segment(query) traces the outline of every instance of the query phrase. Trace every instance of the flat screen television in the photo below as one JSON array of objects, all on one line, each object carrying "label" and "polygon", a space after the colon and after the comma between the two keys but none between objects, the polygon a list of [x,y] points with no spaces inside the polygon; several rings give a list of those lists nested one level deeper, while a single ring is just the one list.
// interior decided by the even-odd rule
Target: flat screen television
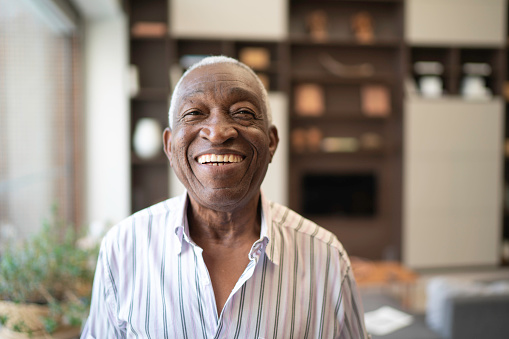
[{"label": "flat screen television", "polygon": [[344,173],[339,174],[308,174],[303,177],[303,211],[305,215],[334,216],[357,217],[372,217],[376,216],[377,210],[377,176],[373,173],[354,174]]}]

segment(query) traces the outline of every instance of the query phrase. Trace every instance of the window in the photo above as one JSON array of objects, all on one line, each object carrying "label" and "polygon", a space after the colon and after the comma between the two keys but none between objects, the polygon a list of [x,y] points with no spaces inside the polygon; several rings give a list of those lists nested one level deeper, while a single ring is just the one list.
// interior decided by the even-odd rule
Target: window
[{"label": "window", "polygon": [[57,205],[61,216],[67,220],[76,220],[76,173],[75,169],[76,139],[75,113],[77,73],[77,40],[72,21],[61,12],[52,1],[16,0],[0,0],[0,243],[12,236],[23,237],[37,230],[45,219],[50,215],[52,206]]}]

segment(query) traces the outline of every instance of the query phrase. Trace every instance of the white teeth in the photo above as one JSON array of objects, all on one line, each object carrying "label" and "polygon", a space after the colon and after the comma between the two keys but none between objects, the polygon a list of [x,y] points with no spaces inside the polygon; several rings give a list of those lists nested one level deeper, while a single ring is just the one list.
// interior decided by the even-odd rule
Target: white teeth
[{"label": "white teeth", "polygon": [[209,163],[213,165],[222,165],[226,163],[237,163],[242,161],[243,159],[241,156],[233,154],[220,155],[214,154],[207,154],[199,156],[197,160],[200,164]]}]

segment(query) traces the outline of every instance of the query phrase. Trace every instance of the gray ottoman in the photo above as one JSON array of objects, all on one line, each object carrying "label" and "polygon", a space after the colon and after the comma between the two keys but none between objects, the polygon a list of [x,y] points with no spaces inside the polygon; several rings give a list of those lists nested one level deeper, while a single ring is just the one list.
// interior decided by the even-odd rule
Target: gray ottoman
[{"label": "gray ottoman", "polygon": [[438,278],[430,280],[427,291],[427,304],[426,319],[428,326],[440,334],[443,338],[452,339],[477,339],[481,338],[492,339],[509,339],[509,281],[484,282],[480,281],[470,281],[462,279]]}]

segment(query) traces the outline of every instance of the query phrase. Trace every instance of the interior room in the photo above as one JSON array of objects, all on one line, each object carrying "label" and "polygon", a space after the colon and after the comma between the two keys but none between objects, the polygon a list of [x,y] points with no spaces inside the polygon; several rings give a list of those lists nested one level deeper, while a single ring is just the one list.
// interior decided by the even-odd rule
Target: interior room
[{"label": "interior room", "polygon": [[[10,338],[13,332],[53,333],[54,338],[78,338],[87,305],[79,298],[90,299],[91,287],[80,283],[76,290],[53,292],[46,269],[56,280],[81,279],[91,284],[100,241],[109,228],[135,212],[185,192],[163,151],[162,133],[168,125],[168,109],[173,88],[186,69],[208,55],[224,55],[238,59],[253,69],[267,90],[280,142],[261,189],[270,200],[286,206],[335,234],[348,253],[364,305],[366,326],[374,339],[509,338],[509,127],[507,116],[509,105],[509,40],[508,5],[506,0],[273,0],[244,1],[226,0],[0,0],[0,319],[0,337]],[[63,325],[40,310],[33,316],[25,309],[14,317],[11,300],[33,302],[31,287],[43,296],[35,304],[57,304],[65,320]],[[56,296],[77,301],[82,314],[60,305]],[[80,260],[80,271],[62,271],[72,260]],[[15,250],[20,243],[25,243],[19,261]],[[19,295],[14,286],[24,286]]]}]

